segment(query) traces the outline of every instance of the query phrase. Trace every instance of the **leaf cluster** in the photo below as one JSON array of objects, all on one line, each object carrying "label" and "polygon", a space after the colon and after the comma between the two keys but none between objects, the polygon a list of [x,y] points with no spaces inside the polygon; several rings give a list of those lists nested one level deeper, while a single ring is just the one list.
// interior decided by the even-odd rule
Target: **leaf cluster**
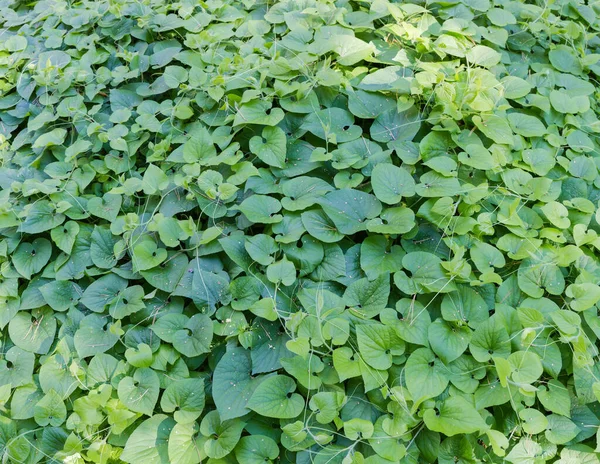
[{"label": "leaf cluster", "polygon": [[6,463],[257,464],[273,462],[306,464],[599,463],[597,433],[600,426],[599,310],[600,295],[600,127],[598,99],[600,5],[576,0],[537,3],[493,0],[374,1],[330,0],[29,1],[0,0],[0,459]]}]

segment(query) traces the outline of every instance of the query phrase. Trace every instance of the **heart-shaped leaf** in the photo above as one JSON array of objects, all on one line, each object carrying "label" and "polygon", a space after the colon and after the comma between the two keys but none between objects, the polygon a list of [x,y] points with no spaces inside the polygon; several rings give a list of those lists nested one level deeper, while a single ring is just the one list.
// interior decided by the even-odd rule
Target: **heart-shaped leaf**
[{"label": "heart-shaped leaf", "polygon": [[12,261],[15,268],[22,276],[29,280],[31,279],[32,275],[40,272],[48,262],[52,254],[52,247],[50,242],[43,238],[39,238],[29,243],[21,243],[12,257]]}]

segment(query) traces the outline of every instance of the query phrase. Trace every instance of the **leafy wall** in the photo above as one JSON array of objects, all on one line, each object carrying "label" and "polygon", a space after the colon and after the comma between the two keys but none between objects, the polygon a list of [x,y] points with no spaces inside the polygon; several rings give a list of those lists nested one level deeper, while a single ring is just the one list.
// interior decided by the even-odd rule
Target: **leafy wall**
[{"label": "leafy wall", "polygon": [[598,98],[600,3],[577,1],[444,0],[427,2],[288,0],[193,1],[189,0],[27,1],[0,0],[0,454],[7,463],[257,464],[266,462],[336,464],[436,463],[598,463],[596,433],[600,424],[598,351],[600,283]]}]

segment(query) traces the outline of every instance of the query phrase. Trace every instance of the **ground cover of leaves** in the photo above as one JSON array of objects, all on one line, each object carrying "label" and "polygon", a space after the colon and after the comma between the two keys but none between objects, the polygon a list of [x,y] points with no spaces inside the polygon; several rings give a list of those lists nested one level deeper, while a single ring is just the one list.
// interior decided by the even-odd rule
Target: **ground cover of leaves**
[{"label": "ground cover of leaves", "polygon": [[579,1],[445,0],[423,2],[300,0],[180,0],[32,1],[0,0],[0,455],[3,463],[261,464],[514,463],[600,464],[596,434],[600,425],[599,304],[600,298],[600,168],[598,101],[600,3]]}]

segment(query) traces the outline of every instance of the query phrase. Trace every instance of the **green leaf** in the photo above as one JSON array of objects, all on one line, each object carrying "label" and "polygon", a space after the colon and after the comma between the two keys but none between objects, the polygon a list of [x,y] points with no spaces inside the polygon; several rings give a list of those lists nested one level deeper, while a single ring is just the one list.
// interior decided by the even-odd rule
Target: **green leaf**
[{"label": "green leaf", "polygon": [[77,305],[83,293],[82,289],[76,283],[69,281],[52,281],[39,288],[39,290],[47,304],[56,311],[67,311],[68,309]]},{"label": "green leaf", "polygon": [[154,268],[167,259],[168,253],[166,249],[158,247],[157,243],[151,240],[145,240],[133,247],[133,263],[137,270],[142,271]]},{"label": "green leaf", "polygon": [[568,286],[565,293],[567,296],[573,299],[569,304],[572,309],[576,311],[584,311],[593,307],[600,299],[600,286],[592,283],[583,283],[579,284],[573,284]]},{"label": "green leaf", "polygon": [[182,277],[189,263],[189,261],[184,253],[171,253],[165,260],[156,267],[141,272],[142,275],[147,282],[154,287],[166,292],[173,292],[176,288]]},{"label": "green leaf", "polygon": [[489,47],[482,45],[475,45],[465,55],[468,62],[479,66],[486,67],[490,67],[495,65],[499,63],[501,59],[501,54],[495,50]]},{"label": "green leaf", "polygon": [[504,358],[511,354],[510,340],[506,329],[499,323],[496,317],[489,319],[478,326],[472,336],[469,344],[470,352],[477,361],[482,362],[486,362],[495,357]]},{"label": "green leaf", "polygon": [[584,95],[580,95],[574,96],[565,91],[553,90],[549,96],[550,102],[553,108],[560,113],[571,114],[583,113],[589,110],[590,104],[588,97]]},{"label": "green leaf", "polygon": [[184,144],[183,151],[183,158],[187,163],[199,162],[204,165],[211,164],[213,159],[215,158],[217,154],[213,139],[209,133],[205,128],[200,128],[199,130],[195,131],[192,137]]},{"label": "green leaf", "polygon": [[148,195],[154,194],[158,191],[162,191],[166,189],[169,184],[169,180],[167,175],[158,167],[152,164],[149,164],[144,173],[143,180],[143,192]]},{"label": "green leaf", "polygon": [[297,393],[293,393],[296,389],[296,383],[289,377],[282,375],[276,375],[267,378],[257,387],[247,404],[247,407],[264,416],[282,419],[290,419],[296,417],[302,412],[304,405],[304,399]]},{"label": "green leaf", "polygon": [[432,350],[443,362],[447,364],[456,359],[467,349],[471,338],[471,331],[468,327],[449,322],[437,318],[428,328],[428,338]]},{"label": "green leaf", "polygon": [[246,238],[245,245],[246,250],[252,259],[263,265],[268,265],[273,263],[274,259],[271,255],[277,252],[279,248],[277,244],[273,238],[264,234],[259,234],[254,236]]},{"label": "green leaf", "polygon": [[262,379],[259,377],[252,377],[252,368],[250,355],[247,350],[240,347],[228,346],[227,351],[216,366],[213,377],[212,392],[213,398],[218,411],[223,420],[233,419],[247,414],[250,410],[246,407],[249,400]]},{"label": "green leaf", "polygon": [[334,243],[339,241],[345,236],[338,231],[336,225],[323,211],[317,210],[310,210],[302,213],[301,217],[303,226],[304,226],[309,234],[324,243]]},{"label": "green leaf", "polygon": [[203,447],[206,440],[199,433],[199,427],[197,423],[193,422],[189,423],[177,423],[172,430],[168,442],[168,454],[170,461],[185,464],[197,464],[207,457]]},{"label": "green leaf", "polygon": [[215,308],[216,304],[222,301],[226,303],[230,300],[228,291],[229,283],[228,275],[222,271],[214,268],[209,265],[210,261],[199,258],[190,261],[175,289],[172,295],[181,296],[192,299],[199,308],[208,308],[211,310]]},{"label": "green leaf", "polygon": [[20,312],[15,315],[8,325],[8,331],[11,341],[17,346],[24,350],[40,354],[47,354],[53,343],[57,328],[57,323],[52,310],[48,308],[42,308],[40,309],[35,309],[30,312]]},{"label": "green leaf", "polygon": [[565,45],[558,45],[557,47],[549,51],[548,56],[551,63],[558,71],[568,73],[579,74],[582,70],[582,66],[578,57],[574,54],[572,49]]},{"label": "green leaf", "polygon": [[526,464],[531,463],[533,464],[542,453],[543,449],[540,445],[530,438],[526,437],[521,439],[512,449],[505,459],[514,464]]},{"label": "green leaf", "polygon": [[372,139],[378,142],[388,143],[403,140],[412,140],[420,129],[421,121],[419,113],[414,105],[406,111],[400,112],[396,109],[388,110],[377,116],[370,128],[370,134]]},{"label": "green leaf", "polygon": [[482,417],[469,401],[461,397],[456,396],[448,398],[441,403],[437,409],[427,409],[423,415],[423,419],[427,427],[431,430],[442,433],[448,436],[453,436],[459,434],[468,434],[487,429],[488,427]]},{"label": "green leaf", "polygon": [[372,195],[353,189],[342,189],[327,193],[320,202],[320,204],[327,215],[334,223],[338,232],[347,235],[356,233],[366,228],[367,220],[376,217],[381,213],[382,207],[380,202]]},{"label": "green leaf", "polygon": [[347,142],[357,139],[361,135],[362,131],[359,126],[354,125],[354,116],[349,112],[343,109],[333,107],[314,112],[307,116],[302,123],[302,129],[306,130],[318,137],[331,143],[336,144]]},{"label": "green leaf", "polygon": [[304,176],[300,176],[286,181],[282,186],[282,193],[287,196],[282,199],[281,203],[284,208],[289,211],[296,211],[303,210],[317,203],[320,197],[328,192],[334,190],[332,186],[326,182],[318,178]]},{"label": "green leaf", "polygon": [[261,160],[268,165],[280,168],[285,168],[286,150],[286,136],[282,129],[278,127],[265,127],[262,132],[262,137],[255,136],[250,139],[249,144],[250,150]]},{"label": "green leaf", "polygon": [[268,322],[258,319],[253,322],[251,333],[252,337],[250,342],[252,363],[252,374],[271,372],[281,368],[280,360],[286,357],[291,353],[286,349],[286,344],[290,338],[286,332],[282,329],[280,321]]},{"label": "green leaf", "polygon": [[443,197],[457,195],[461,189],[458,179],[451,177],[445,177],[438,173],[430,171],[420,177],[420,183],[416,185],[416,189],[415,190],[417,195],[423,197]]},{"label": "green leaf", "polygon": [[546,437],[550,443],[559,444],[563,444],[568,442],[575,438],[580,431],[576,424],[569,419],[563,416],[555,414],[552,414],[547,417],[548,421],[548,425],[545,432]]},{"label": "green leaf", "polygon": [[88,286],[84,292],[81,299],[81,303],[89,309],[95,312],[103,312],[106,306],[116,299],[120,293],[127,288],[127,280],[126,280],[112,273],[104,276],[98,279]]},{"label": "green leaf", "polygon": [[30,243],[21,243],[12,256],[12,261],[15,268],[22,276],[29,280],[31,279],[32,275],[40,272],[50,259],[52,252],[52,246],[50,242],[43,238],[38,238]]},{"label": "green leaf", "polygon": [[405,272],[401,271],[394,274],[394,282],[402,291],[408,294],[434,292],[447,293],[456,290],[456,286],[451,280],[446,277],[444,270],[441,265],[441,261],[438,257],[431,253],[419,251],[406,254],[402,261],[403,267],[411,273],[410,278]]},{"label": "green leaf", "polygon": [[541,361],[538,355],[530,351],[518,351],[511,354],[507,359],[511,369],[511,374],[513,381],[519,384],[530,384],[537,380],[543,373],[543,369]]},{"label": "green leaf", "polygon": [[[33,353],[24,350],[14,345],[5,353],[3,359],[0,359],[0,382],[4,385],[10,385],[14,388],[31,383],[33,380],[33,374],[35,361],[35,357]],[[13,396],[13,402],[16,400]]]},{"label": "green leaf", "polygon": [[406,386],[416,402],[420,402],[427,399],[436,397],[442,393],[446,388],[449,382],[446,369],[441,362],[437,360],[433,352],[427,348],[419,348],[411,354],[406,363]]},{"label": "green leaf", "polygon": [[522,113],[515,112],[508,115],[508,121],[511,127],[514,132],[525,137],[542,137],[546,132],[546,128],[538,118]]},{"label": "green leaf", "polygon": [[396,106],[394,99],[384,95],[372,92],[368,92],[361,90],[348,92],[348,108],[353,115],[359,118],[368,119],[373,119],[385,112],[394,109]]},{"label": "green leaf", "polygon": [[24,212],[24,220],[19,224],[18,231],[27,234],[36,234],[53,229],[63,223],[65,218],[64,214],[58,213],[57,212],[52,204],[47,200],[40,200],[32,204],[28,205]]},{"label": "green leaf", "polygon": [[548,382],[547,386],[540,386],[540,390],[537,393],[538,398],[544,407],[548,410],[567,417],[571,417],[571,399],[567,389],[560,381],[553,379]]},{"label": "green leaf", "polygon": [[235,456],[238,462],[243,462],[249,464],[261,464],[273,462],[279,455],[279,449],[276,442],[267,436],[261,435],[253,435],[242,437],[235,449]]},{"label": "green leaf", "polygon": [[181,84],[186,81],[187,81],[188,73],[186,69],[182,67],[178,66],[167,66],[164,71],[163,76],[166,85],[170,88],[177,88]]},{"label": "green leaf", "polygon": [[80,230],[80,227],[77,222],[69,221],[58,227],[51,230],[51,236],[52,240],[60,250],[70,255],[76,240],[76,238]]},{"label": "green leaf", "polygon": [[284,256],[282,260],[276,262],[268,266],[266,274],[269,281],[276,284],[281,282],[285,286],[290,286],[295,282],[296,278],[296,270],[293,263],[287,260],[288,259]]},{"label": "green leaf", "polygon": [[523,421],[523,428],[526,433],[533,434],[537,434],[543,432],[546,428],[548,424],[547,418],[539,411],[535,409],[531,408],[527,408],[520,411],[519,416]]},{"label": "green leaf", "polygon": [[245,426],[245,422],[238,420],[235,421],[231,420],[221,421],[217,411],[211,411],[203,419],[200,426],[200,431],[207,439],[204,445],[204,450],[208,457],[215,459],[219,459],[228,455],[235,447],[239,441],[242,431]]},{"label": "green leaf", "polygon": [[[524,97],[530,93],[532,87],[527,81],[523,79],[516,76],[507,76],[501,79],[501,83],[504,89],[504,97],[510,99],[516,99]],[[497,11],[501,12],[506,15],[511,15],[511,13],[505,10],[495,9]]]},{"label": "green leaf", "polygon": [[369,280],[374,280],[380,275],[400,269],[402,266],[402,260],[404,253],[401,247],[396,245],[390,245],[388,240],[384,237],[380,236],[371,236],[364,240],[361,246],[361,252],[360,261],[361,267]]},{"label": "green leaf", "polygon": [[447,321],[458,321],[463,322],[475,328],[480,324],[489,320],[489,315],[488,308],[483,298],[474,290],[465,286],[459,286],[457,291],[445,294],[442,300],[441,307],[442,317]]},{"label": "green leaf", "polygon": [[83,358],[105,352],[114,346],[119,339],[119,335],[109,328],[105,328],[106,322],[105,318],[95,314],[90,314],[81,321],[79,329],[75,332],[74,339],[74,345],[79,357]]},{"label": "green leaf", "polygon": [[241,203],[237,208],[240,211],[246,216],[249,221],[256,223],[272,224],[280,222],[282,220],[282,216],[278,213],[281,209],[281,203],[277,200],[271,197],[264,195],[252,195]]},{"label": "green leaf", "polygon": [[132,377],[128,376],[123,378],[119,383],[118,390],[119,399],[132,411],[141,413],[152,417],[152,415],[159,396],[160,383],[158,375],[155,371],[149,368],[141,368],[136,370]]},{"label": "green leaf", "polygon": [[403,354],[405,346],[403,341],[399,338],[391,327],[376,325],[369,325],[361,324],[356,327],[358,346],[361,356],[367,364],[376,369],[381,370],[388,370],[392,365],[393,356],[398,356]]},{"label": "green leaf", "polygon": [[90,251],[90,256],[93,263],[98,267],[104,269],[111,269],[117,264],[118,260],[114,251],[118,240],[112,233],[109,228],[96,226],[91,236]]},{"label": "green leaf", "polygon": [[505,144],[512,145],[513,141],[513,134],[511,128],[505,118],[503,118],[497,115],[492,114],[490,115],[477,115],[472,118],[474,124],[483,134],[495,142],[501,144]]},{"label": "green leaf", "polygon": [[50,390],[41,400],[36,403],[34,410],[34,417],[37,424],[43,427],[49,426],[56,427],[60,426],[65,421],[67,414],[67,409],[62,399],[54,390]]},{"label": "green leaf", "polygon": [[120,292],[118,296],[112,301],[109,307],[109,314],[115,319],[122,319],[145,308],[145,305],[143,301],[144,297],[144,290],[142,286],[137,285],[135,286],[129,287]]},{"label": "green leaf", "polygon": [[406,170],[387,163],[376,164],[371,175],[371,180],[374,192],[376,196],[381,202],[392,205],[399,203],[402,197],[412,197],[415,193],[415,183],[412,177]]},{"label": "green leaf", "polygon": [[549,294],[558,295],[563,292],[565,285],[565,281],[559,267],[551,263],[545,262],[539,259],[530,258],[522,261],[519,267],[518,274],[518,284],[520,289],[528,295],[534,298],[541,298],[544,294],[544,288]]},{"label": "green leaf", "polygon": [[169,436],[176,422],[173,419],[163,414],[157,414],[143,422],[133,431],[127,440],[124,450],[120,457],[120,459],[127,463],[133,464],[141,461],[148,464],[166,464],[170,462],[169,458],[168,449]]},{"label": "green leaf", "polygon": [[40,148],[45,148],[60,145],[62,145],[66,137],[67,132],[64,128],[58,128],[43,134],[38,137],[35,141],[31,147],[35,149]]},{"label": "green leaf", "polygon": [[208,316],[201,314],[196,314],[188,320],[183,328],[174,332],[172,339],[173,347],[178,351],[188,357],[194,357],[210,351],[213,335],[213,330],[212,323]]},{"label": "green leaf", "polygon": [[105,193],[102,198],[94,197],[88,200],[88,209],[92,215],[105,219],[110,222],[114,222],[120,212],[122,201],[121,195]]},{"label": "green leaf", "polygon": [[384,274],[371,281],[364,279],[360,279],[353,282],[347,287],[343,297],[346,306],[351,307],[354,314],[366,319],[372,318],[381,312],[387,304],[390,293],[389,275]]},{"label": "green leaf", "polygon": [[279,108],[272,108],[272,104],[266,101],[254,100],[244,104],[237,110],[233,124],[234,127],[239,125],[250,124],[258,124],[268,126],[275,126],[284,118],[284,112]]},{"label": "green leaf", "polygon": [[415,215],[411,209],[403,207],[396,207],[383,210],[379,218],[369,220],[367,224],[367,230],[370,232],[384,234],[403,234],[408,232],[414,228],[416,224],[415,219]]}]

